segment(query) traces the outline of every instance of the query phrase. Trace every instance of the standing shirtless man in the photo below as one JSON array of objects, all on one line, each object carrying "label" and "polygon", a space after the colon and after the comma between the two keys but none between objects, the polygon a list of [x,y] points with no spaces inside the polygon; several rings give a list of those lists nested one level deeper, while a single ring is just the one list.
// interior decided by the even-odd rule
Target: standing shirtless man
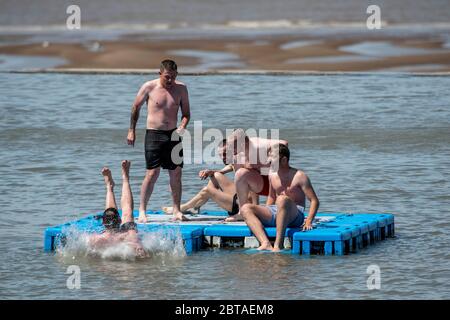
[{"label": "standing shirtless man", "polygon": [[[144,83],[137,94],[131,110],[131,119],[127,139],[128,144],[134,146],[136,136],[135,131],[141,106],[146,102],[148,107],[147,127],[145,142],[146,173],[141,187],[139,213],[138,221],[143,223],[147,222],[146,213],[146,208],[156,182],[159,176],[161,167],[168,170],[173,203],[173,214],[175,220],[187,220],[180,210],[180,205],[182,189],[181,179],[183,163],[183,154],[181,137],[190,119],[190,108],[187,88],[185,84],[176,80],[177,74],[177,64],[171,60],[163,60],[160,66],[159,78]],[[178,111],[181,107],[182,116],[180,124],[177,128]]]}]

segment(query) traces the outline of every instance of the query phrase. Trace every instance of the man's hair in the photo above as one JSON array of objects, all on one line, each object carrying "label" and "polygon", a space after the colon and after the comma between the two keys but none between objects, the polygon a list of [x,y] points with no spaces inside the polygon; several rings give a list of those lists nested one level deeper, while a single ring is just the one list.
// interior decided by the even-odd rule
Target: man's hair
[{"label": "man's hair", "polygon": [[286,157],[289,163],[290,155],[290,151],[288,147],[284,144],[279,143],[279,144],[272,146],[274,147],[269,149],[274,150],[278,150],[279,159],[281,160],[284,157]]},{"label": "man's hair", "polygon": [[227,140],[225,137],[220,143],[219,141],[218,147],[225,147],[227,142]]},{"label": "man's hair", "polygon": [[171,71],[177,71],[177,66],[176,62],[172,60],[166,59],[167,60],[163,60],[160,65],[160,71],[163,72],[164,70]]},{"label": "man's hair", "polygon": [[248,141],[249,138],[246,133],[244,129],[242,128],[237,128],[239,129],[235,129],[231,134],[230,137],[236,140],[243,139],[245,139],[245,141]]},{"label": "man's hair", "polygon": [[[218,147],[218,149],[223,149],[223,152],[227,153],[227,140],[225,137],[223,140],[219,142]],[[227,161],[222,158],[224,164],[227,165],[228,165]],[[222,156],[224,155],[219,155]]]},{"label": "man's hair", "polygon": [[238,149],[238,152],[242,152],[244,150],[239,150],[239,146],[240,147],[242,143],[246,144],[249,142],[249,138],[245,132],[243,128],[239,128],[235,130],[227,137],[227,149],[233,150]]},{"label": "man's hair", "polygon": [[119,229],[121,223],[121,219],[119,213],[116,208],[111,207],[111,208],[106,209],[103,214],[102,221],[103,224],[106,230],[111,230]]}]

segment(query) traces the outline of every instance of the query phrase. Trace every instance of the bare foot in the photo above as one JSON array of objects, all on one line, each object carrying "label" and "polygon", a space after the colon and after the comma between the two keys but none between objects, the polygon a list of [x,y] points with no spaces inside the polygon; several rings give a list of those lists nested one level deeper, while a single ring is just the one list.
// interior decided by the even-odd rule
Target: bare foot
[{"label": "bare foot", "polygon": [[162,207],[163,212],[166,214],[173,214],[173,207]]},{"label": "bare foot", "polygon": [[[199,214],[200,210],[200,208],[189,208],[191,209],[183,210],[182,211],[183,213],[194,214]],[[174,210],[173,207],[162,207],[162,211],[166,214],[173,214]]]},{"label": "bare foot", "polygon": [[129,170],[131,165],[131,161],[127,160],[123,160],[121,164],[122,168],[122,173],[123,177],[128,179],[129,177]]},{"label": "bare foot", "polygon": [[223,221],[228,222],[233,222],[242,221],[244,220],[241,214],[235,214],[237,215],[230,216],[224,219],[226,220]]},{"label": "bare foot", "polygon": [[196,208],[191,208],[186,210],[182,210],[183,213],[187,213],[192,215],[196,215],[200,214],[200,207],[194,207]]},{"label": "bare foot", "polygon": [[147,221],[147,217],[145,213],[146,212],[139,212],[138,222],[141,223],[147,223],[148,219]]},{"label": "bare foot", "polygon": [[257,250],[268,250],[272,251],[274,249],[270,243],[271,242],[266,242],[268,243],[262,243],[260,247],[257,248]]},{"label": "bare foot", "polygon": [[279,252],[283,250],[280,248],[280,247],[274,246],[272,250],[272,252]]},{"label": "bare foot", "polygon": [[190,221],[190,219],[189,219],[184,215],[180,212],[178,211],[179,212],[174,212],[173,215],[174,215],[173,220],[175,221],[179,220],[177,221]]},{"label": "bare foot", "polygon": [[104,167],[101,172],[104,177],[105,183],[105,185],[111,187],[112,190],[116,184],[114,183],[110,169],[106,167]]}]

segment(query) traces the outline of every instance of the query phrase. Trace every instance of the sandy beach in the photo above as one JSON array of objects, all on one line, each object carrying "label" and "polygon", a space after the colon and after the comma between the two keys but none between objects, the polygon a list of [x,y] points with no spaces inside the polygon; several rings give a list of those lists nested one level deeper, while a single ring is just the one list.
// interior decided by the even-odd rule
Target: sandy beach
[{"label": "sandy beach", "polygon": [[[182,71],[249,70],[288,71],[376,71],[450,72],[450,52],[449,43],[444,39],[438,37],[419,35],[404,37],[384,35],[367,37],[366,35],[327,36],[297,36],[292,34],[280,35],[259,35],[252,37],[228,36],[188,37],[178,38],[162,37],[150,39],[138,34],[129,34],[113,40],[57,42],[46,41],[30,43],[19,43],[27,38],[22,35],[9,35],[7,39],[10,44],[0,46],[0,61],[13,57],[45,57],[58,58],[53,67],[57,69],[89,68],[102,69],[156,69],[161,60],[169,57],[177,61]],[[26,66],[40,69],[49,67],[34,63]]]},{"label": "sandy beach", "polygon": [[450,15],[447,2],[439,0],[430,0],[421,5],[408,5],[408,0],[379,1],[380,29],[369,29],[369,1],[352,0],[336,2],[324,0],[282,0],[275,2],[268,0],[236,0],[218,1],[188,0],[179,1],[153,0],[147,3],[140,0],[119,1],[103,0],[79,0],[80,26],[79,30],[72,30],[67,25],[69,1],[42,0],[37,2],[6,0],[0,5],[0,70],[48,69],[57,70],[80,69],[156,69],[162,59],[171,58],[177,61],[181,72],[210,72],[221,71],[246,72],[251,71],[310,72],[349,72],[353,71],[450,72]]}]

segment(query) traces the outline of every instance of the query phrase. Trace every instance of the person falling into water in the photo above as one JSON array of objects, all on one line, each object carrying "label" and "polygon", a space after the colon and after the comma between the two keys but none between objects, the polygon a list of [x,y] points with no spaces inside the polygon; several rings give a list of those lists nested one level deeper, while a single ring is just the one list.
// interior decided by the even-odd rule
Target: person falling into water
[{"label": "person falling into water", "polygon": [[137,256],[142,258],[149,257],[137,235],[137,227],[133,217],[133,207],[134,203],[129,181],[129,172],[131,161],[124,160],[121,165],[122,167],[122,179],[123,179],[121,200],[122,214],[121,218],[119,214],[115,199],[114,190],[115,183],[114,183],[110,169],[106,167],[102,169],[106,190],[106,197],[105,210],[102,216],[102,223],[105,229],[103,233],[90,235],[88,242],[90,247],[94,249],[100,249],[115,245],[119,243],[125,243],[131,246],[135,251]]},{"label": "person falling into water", "polygon": [[[151,196],[155,184],[159,176],[161,167],[168,170],[173,203],[173,215],[175,220],[189,220],[181,213],[180,204],[182,192],[182,185],[181,181],[183,162],[183,153],[181,137],[190,119],[190,107],[187,86],[183,83],[176,80],[177,74],[177,64],[171,60],[163,60],[160,66],[159,78],[144,83],[137,94],[131,110],[131,119],[127,139],[128,144],[134,146],[136,135],[135,131],[141,107],[145,101],[148,107],[147,128],[145,139],[145,146],[146,172],[141,188],[140,198],[139,215],[138,221],[142,223],[147,222],[146,212],[147,204]],[[178,111],[181,107],[182,114],[181,123],[177,128]]]},{"label": "person falling into water", "polygon": [[[273,171],[270,175],[269,180],[270,182],[269,195],[265,206],[250,204],[246,204],[241,207],[241,213],[245,221],[256,237],[260,244],[259,250],[265,250],[280,251],[283,247],[286,228],[289,227],[298,228],[302,226],[304,231],[312,229],[312,223],[319,207],[319,200],[307,175],[302,171],[294,168],[289,165],[290,152],[286,145],[280,144],[270,148],[268,161]],[[276,227],[276,237],[274,245],[271,244],[263,227]],[[304,212],[306,197],[310,202],[309,214],[307,218],[304,222]]]}]

